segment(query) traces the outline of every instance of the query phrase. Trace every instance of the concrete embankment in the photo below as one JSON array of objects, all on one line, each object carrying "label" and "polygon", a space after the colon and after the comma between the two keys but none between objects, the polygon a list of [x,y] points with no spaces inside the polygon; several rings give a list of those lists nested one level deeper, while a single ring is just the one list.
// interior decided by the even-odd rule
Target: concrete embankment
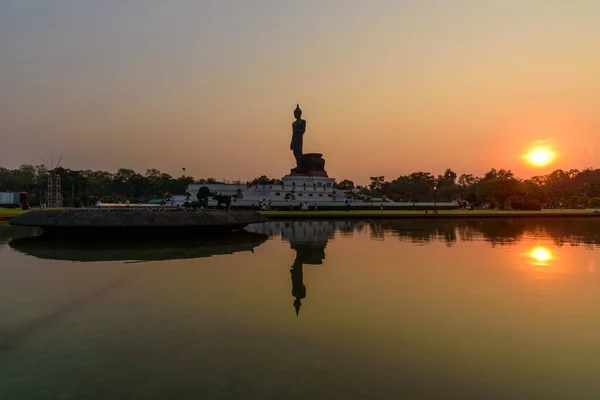
[{"label": "concrete embankment", "polygon": [[63,231],[74,232],[78,231],[119,230],[146,232],[156,231],[157,232],[191,230],[222,231],[241,229],[249,224],[267,222],[269,218],[254,211],[218,211],[214,210],[200,211],[190,211],[176,210],[170,211],[147,209],[122,209],[118,210],[100,209],[65,209],[67,210],[30,211],[12,218],[8,223],[18,226],[38,227],[48,231]]}]

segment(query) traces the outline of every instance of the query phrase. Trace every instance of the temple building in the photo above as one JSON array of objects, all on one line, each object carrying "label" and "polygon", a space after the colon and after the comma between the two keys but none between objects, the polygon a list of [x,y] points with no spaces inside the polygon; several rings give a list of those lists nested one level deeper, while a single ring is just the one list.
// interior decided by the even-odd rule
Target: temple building
[{"label": "temple building", "polygon": [[306,127],[306,121],[301,118],[302,111],[297,104],[294,114],[296,120],[292,125],[292,138],[290,147],[296,160],[296,167],[290,170],[290,173],[282,178],[282,184],[276,185],[255,185],[249,186],[242,184],[192,184],[188,186],[187,191],[193,201],[197,198],[197,194],[201,187],[207,187],[210,191],[223,195],[231,195],[235,198],[233,205],[251,205],[260,202],[271,202],[272,205],[281,206],[291,202],[295,204],[305,201],[311,205],[329,203],[344,204],[347,198],[345,193],[335,188],[335,178],[329,177],[325,169],[325,161],[320,153],[302,153],[303,138]]},{"label": "temple building", "polygon": [[[191,201],[195,201],[200,188],[207,187],[213,194],[233,196],[232,207],[239,206],[258,206],[259,203],[279,207],[290,205],[297,206],[301,203],[306,203],[311,207],[322,205],[343,207],[348,200],[351,206],[358,206],[365,203],[351,199],[360,198],[359,194],[353,196],[335,188],[335,178],[329,177],[325,169],[325,161],[321,153],[303,153],[303,139],[306,128],[306,121],[301,118],[302,112],[298,104],[294,112],[295,120],[292,124],[292,136],[290,148],[296,160],[296,166],[290,170],[289,174],[283,176],[281,184],[266,184],[248,185],[239,183],[227,184],[192,184],[187,187],[187,192]],[[395,202],[389,199],[376,199],[375,201],[382,207],[392,206],[396,207],[427,206],[434,206],[434,203],[423,203]],[[185,196],[172,197],[172,204],[179,205],[186,201]],[[458,206],[454,203],[436,202],[440,206]],[[210,206],[218,203],[213,200],[209,200]]]}]

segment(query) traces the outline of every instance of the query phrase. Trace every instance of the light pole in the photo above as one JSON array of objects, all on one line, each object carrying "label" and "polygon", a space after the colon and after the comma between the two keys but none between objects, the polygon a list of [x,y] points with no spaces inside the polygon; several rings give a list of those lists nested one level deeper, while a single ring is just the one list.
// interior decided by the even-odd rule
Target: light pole
[{"label": "light pole", "polygon": [[437,213],[437,207],[436,209],[437,203],[437,184],[435,184],[433,188],[434,192],[434,214]]}]

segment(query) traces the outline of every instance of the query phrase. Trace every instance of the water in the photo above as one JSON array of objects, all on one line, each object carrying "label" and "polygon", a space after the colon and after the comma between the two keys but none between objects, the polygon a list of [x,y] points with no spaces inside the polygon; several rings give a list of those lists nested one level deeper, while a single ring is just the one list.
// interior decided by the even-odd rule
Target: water
[{"label": "water", "polygon": [[277,222],[251,227],[254,233],[227,240],[173,242],[69,243],[30,237],[37,232],[0,225],[0,399],[112,398],[143,399],[592,399],[600,398],[600,270],[600,219],[565,220],[450,221],[409,220],[365,222]]}]

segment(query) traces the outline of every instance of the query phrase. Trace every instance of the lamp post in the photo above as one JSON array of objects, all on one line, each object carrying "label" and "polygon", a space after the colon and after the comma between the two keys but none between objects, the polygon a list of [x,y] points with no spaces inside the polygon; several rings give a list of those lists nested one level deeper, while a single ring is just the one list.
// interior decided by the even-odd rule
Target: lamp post
[{"label": "lamp post", "polygon": [[185,187],[184,190],[187,194],[188,184],[188,180],[186,176],[186,167],[182,167],[184,182]]},{"label": "lamp post", "polygon": [[437,207],[436,209],[437,203],[437,184],[435,184],[433,188],[434,192],[434,213],[437,213]]}]

